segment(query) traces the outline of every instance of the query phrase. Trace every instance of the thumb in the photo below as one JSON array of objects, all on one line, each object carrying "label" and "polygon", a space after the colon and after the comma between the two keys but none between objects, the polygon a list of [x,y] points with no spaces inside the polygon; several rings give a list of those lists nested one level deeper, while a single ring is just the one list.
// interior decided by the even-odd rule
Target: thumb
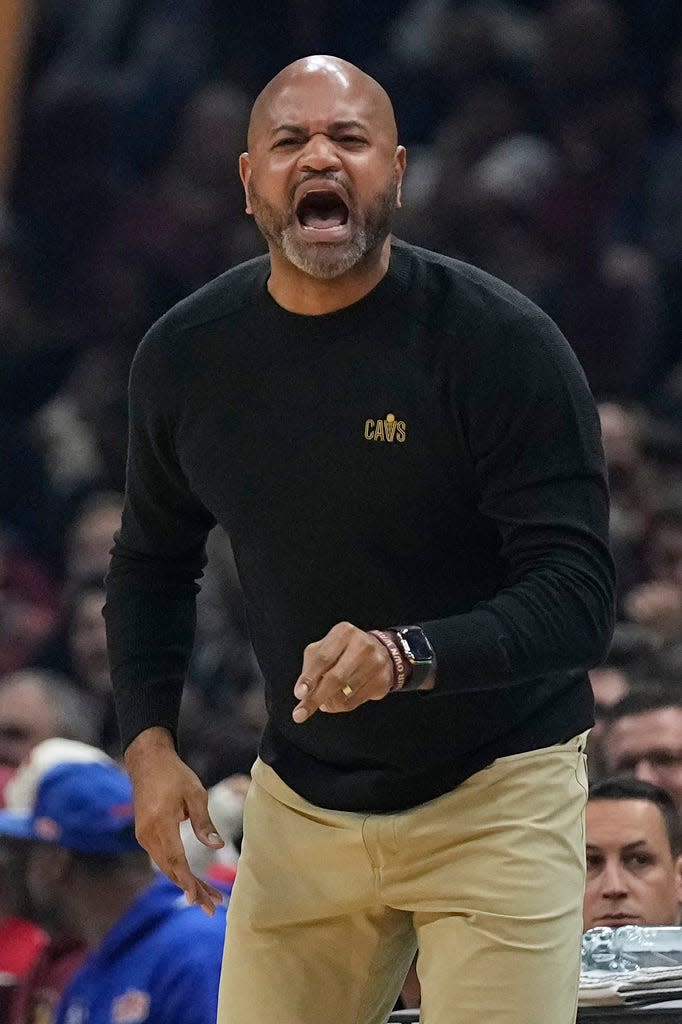
[{"label": "thumb", "polygon": [[197,824],[194,820],[191,820],[193,830],[198,840],[203,844],[212,848],[221,848],[226,844],[217,831],[210,818],[206,818],[201,824]]},{"label": "thumb", "polygon": [[220,848],[225,845],[208,812],[207,798],[192,807],[188,807],[188,815],[195,835],[200,842],[204,845],[213,848]]}]

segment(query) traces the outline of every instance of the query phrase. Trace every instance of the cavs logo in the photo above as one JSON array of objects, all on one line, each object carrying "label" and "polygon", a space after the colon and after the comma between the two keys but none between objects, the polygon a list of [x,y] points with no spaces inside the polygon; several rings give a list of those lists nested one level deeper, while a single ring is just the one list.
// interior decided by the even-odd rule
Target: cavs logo
[{"label": "cavs logo", "polygon": [[368,440],[387,442],[391,443],[395,441],[402,444],[406,439],[406,423],[402,420],[397,420],[393,413],[388,413],[384,419],[366,419],[364,427],[364,437]]}]

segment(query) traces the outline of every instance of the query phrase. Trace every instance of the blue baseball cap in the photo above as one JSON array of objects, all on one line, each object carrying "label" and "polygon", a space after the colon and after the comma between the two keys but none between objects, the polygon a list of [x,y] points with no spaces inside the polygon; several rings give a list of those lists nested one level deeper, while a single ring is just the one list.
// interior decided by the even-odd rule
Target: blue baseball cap
[{"label": "blue baseball cap", "polygon": [[44,774],[38,784],[33,808],[23,812],[0,810],[0,835],[17,838],[37,840],[82,853],[103,854],[117,854],[141,849],[134,835],[133,787],[127,775],[115,763],[59,763]]}]

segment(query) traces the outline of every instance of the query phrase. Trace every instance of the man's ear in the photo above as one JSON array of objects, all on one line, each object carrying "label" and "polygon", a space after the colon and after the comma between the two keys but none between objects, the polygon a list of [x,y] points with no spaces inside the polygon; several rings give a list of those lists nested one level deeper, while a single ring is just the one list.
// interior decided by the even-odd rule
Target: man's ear
[{"label": "man's ear", "polygon": [[244,188],[246,203],[246,214],[252,214],[252,210],[249,195],[249,184],[251,176],[251,166],[248,152],[243,152],[239,158],[239,171],[241,180]]},{"label": "man's ear", "polygon": [[406,167],[407,156],[405,147],[399,145],[396,150],[395,159],[395,170],[397,182],[396,199],[396,204],[399,209],[402,205],[402,182]]}]

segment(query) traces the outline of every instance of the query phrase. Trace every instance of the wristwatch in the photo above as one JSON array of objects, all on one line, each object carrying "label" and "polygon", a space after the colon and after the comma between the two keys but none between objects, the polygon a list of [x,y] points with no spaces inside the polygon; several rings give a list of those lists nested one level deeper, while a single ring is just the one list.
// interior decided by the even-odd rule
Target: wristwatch
[{"label": "wristwatch", "polygon": [[419,625],[410,625],[408,626],[389,627],[395,635],[398,646],[406,662],[410,669],[408,677],[401,690],[417,690],[436,670],[436,658],[435,653],[426,635]]}]

